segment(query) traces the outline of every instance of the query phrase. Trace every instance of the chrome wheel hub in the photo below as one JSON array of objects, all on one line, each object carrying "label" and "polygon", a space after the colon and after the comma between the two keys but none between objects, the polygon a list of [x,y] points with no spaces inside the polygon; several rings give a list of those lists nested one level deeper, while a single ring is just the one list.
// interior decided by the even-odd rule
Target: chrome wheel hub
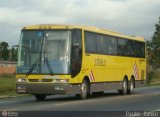
[{"label": "chrome wheel hub", "polygon": [[81,89],[82,91],[82,95],[85,97],[87,93],[87,88],[85,83],[82,83]]}]

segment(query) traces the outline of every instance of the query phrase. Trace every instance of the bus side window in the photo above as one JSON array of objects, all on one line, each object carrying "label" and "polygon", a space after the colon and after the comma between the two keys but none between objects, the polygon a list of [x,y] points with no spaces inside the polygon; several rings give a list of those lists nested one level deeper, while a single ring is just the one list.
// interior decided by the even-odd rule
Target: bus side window
[{"label": "bus side window", "polygon": [[107,46],[109,48],[107,48],[109,56],[110,55],[117,55],[117,39],[114,37],[107,36],[107,43],[108,41]]}]

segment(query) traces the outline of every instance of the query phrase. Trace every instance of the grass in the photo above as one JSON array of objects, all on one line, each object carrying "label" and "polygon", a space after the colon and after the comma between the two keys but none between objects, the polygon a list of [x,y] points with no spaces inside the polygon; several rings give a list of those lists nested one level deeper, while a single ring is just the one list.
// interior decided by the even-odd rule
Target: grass
[{"label": "grass", "polygon": [[152,81],[151,79],[150,85],[160,85],[160,70],[156,70],[153,72]]},{"label": "grass", "polygon": [[5,98],[17,96],[26,96],[29,94],[17,94],[16,91],[16,76],[14,75],[0,75],[0,98]]},{"label": "grass", "polygon": [[1,75],[0,78],[0,95],[7,95],[12,94],[16,94],[16,90],[15,92],[16,86],[16,80],[15,75]]}]

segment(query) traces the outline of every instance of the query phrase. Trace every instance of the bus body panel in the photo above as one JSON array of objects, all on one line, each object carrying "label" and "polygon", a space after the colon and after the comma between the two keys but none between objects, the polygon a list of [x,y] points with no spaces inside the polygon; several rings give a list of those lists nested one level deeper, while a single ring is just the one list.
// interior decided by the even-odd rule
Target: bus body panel
[{"label": "bus body panel", "polygon": [[122,82],[125,77],[127,77],[128,81],[129,84],[132,77],[133,78],[135,79],[135,87],[141,86],[145,84],[144,83],[146,78],[146,59],[144,58],[128,57],[124,56],[104,55],[105,54],[88,53],[86,52],[85,43],[85,30],[98,33],[101,34],[108,34],[117,37],[123,37],[132,40],[140,40],[138,41],[143,42],[145,41],[141,38],[137,37],[131,37],[120,34],[115,32],[104,30],[98,30],[95,28],[90,27],[90,28],[86,27],[70,26],[59,26],[49,25],[45,26],[36,26],[26,27],[23,29],[30,30],[42,30],[51,29],[49,30],[58,29],[71,29],[78,28],[82,30],[82,63],[80,72],[75,76],[73,77],[69,74],[70,75],[57,74],[53,75],[47,74],[28,74],[30,75],[22,74],[16,74],[17,80],[22,79],[27,79],[25,83],[23,82],[17,82],[17,93],[41,94],[80,94],[81,90],[81,84],[85,78],[89,78],[90,93],[94,92],[110,90],[120,90],[122,86]]}]

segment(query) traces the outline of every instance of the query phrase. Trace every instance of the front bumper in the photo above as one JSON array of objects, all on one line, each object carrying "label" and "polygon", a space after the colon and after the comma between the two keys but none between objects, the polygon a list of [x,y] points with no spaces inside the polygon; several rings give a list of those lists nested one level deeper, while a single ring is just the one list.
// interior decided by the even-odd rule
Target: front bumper
[{"label": "front bumper", "polygon": [[40,83],[42,84],[38,83],[17,83],[16,85],[16,89],[17,93],[22,94],[49,94],[47,95],[52,94],[79,94],[80,92],[80,85],[74,85],[62,83],[44,83],[46,84]]}]

